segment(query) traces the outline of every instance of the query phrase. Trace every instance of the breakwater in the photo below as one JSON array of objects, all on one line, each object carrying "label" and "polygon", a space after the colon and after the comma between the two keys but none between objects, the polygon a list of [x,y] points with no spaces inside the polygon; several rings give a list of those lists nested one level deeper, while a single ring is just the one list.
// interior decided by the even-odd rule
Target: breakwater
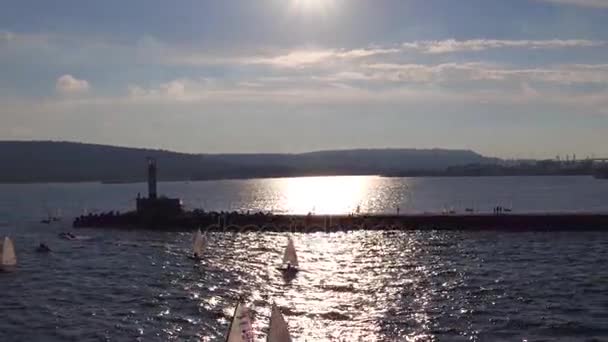
[{"label": "breakwater", "polygon": [[177,231],[186,231],[200,228],[209,231],[222,231],[245,232],[250,231],[301,232],[372,230],[488,230],[497,229],[517,231],[528,230],[550,231],[565,230],[608,230],[608,214],[602,213],[536,213],[482,214],[473,213],[461,214],[419,214],[385,215],[282,215],[263,213],[207,212],[194,210],[176,216],[148,215],[141,215],[136,212],[120,213],[111,212],[77,217],[72,226],[79,227],[145,229]]}]

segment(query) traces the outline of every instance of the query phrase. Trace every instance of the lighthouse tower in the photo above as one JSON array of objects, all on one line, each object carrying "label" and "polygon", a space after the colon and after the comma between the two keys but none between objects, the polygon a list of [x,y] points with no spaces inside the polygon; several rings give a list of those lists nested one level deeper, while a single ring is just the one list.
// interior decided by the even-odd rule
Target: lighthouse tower
[{"label": "lighthouse tower", "polygon": [[147,159],[147,174],[148,196],[147,198],[137,198],[137,212],[139,216],[148,220],[149,222],[154,223],[154,221],[161,222],[165,222],[170,219],[180,215],[182,212],[182,204],[180,199],[176,198],[170,198],[163,196],[159,196],[157,192],[157,168],[156,159],[151,157]]},{"label": "lighthouse tower", "polygon": [[157,197],[157,174],[156,161],[155,159],[150,157],[150,158],[146,159],[148,160],[148,198],[151,199],[156,199]]}]

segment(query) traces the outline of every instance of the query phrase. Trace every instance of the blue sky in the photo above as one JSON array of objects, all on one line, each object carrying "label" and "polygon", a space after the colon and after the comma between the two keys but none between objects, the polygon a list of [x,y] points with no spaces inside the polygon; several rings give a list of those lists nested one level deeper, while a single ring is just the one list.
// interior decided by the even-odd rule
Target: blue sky
[{"label": "blue sky", "polygon": [[400,147],[425,148],[468,148],[490,156],[542,158],[568,154],[608,156],[608,12],[608,0],[385,0],[367,1],[362,0],[122,1],[66,1],[3,0],[0,15],[0,139],[52,139],[171,149],[188,152],[297,152],[325,149]]}]

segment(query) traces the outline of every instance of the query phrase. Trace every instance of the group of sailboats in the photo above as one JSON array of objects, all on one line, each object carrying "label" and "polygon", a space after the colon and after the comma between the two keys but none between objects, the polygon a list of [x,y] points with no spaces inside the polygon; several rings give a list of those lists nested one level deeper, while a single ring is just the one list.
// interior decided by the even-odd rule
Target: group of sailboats
[{"label": "group of sailboats", "polygon": [[[286,275],[296,274],[299,270],[299,264],[296,249],[293,240],[288,236],[288,241],[284,253],[281,265],[277,269],[281,271]],[[199,228],[194,234],[193,238],[192,255],[189,257],[192,259],[199,260],[202,258],[206,244],[206,233],[204,236]]]},{"label": "group of sailboats", "polygon": [[7,272],[13,271],[16,267],[17,263],[17,257],[16,259],[15,249],[12,241],[9,237],[5,237],[2,246],[2,252],[0,262],[0,271]]},{"label": "group of sailboats", "polygon": [[[226,342],[253,342],[255,339],[252,326],[252,321],[247,307],[245,303],[241,301],[236,306],[226,339]],[[277,305],[273,303],[271,313],[267,338],[267,342],[292,342],[287,323]],[[277,268],[287,277],[294,277],[300,269],[295,246],[293,240],[289,237],[284,253],[281,266]],[[201,260],[206,244],[206,237],[199,229],[194,233],[191,259]]]},{"label": "group of sailboats", "polygon": [[[252,323],[248,308],[244,303],[240,302],[235,309],[234,315],[230,325],[226,339],[226,342],[253,342],[255,339]],[[276,304],[272,304],[269,326],[269,330],[267,336],[267,342],[290,342],[292,341],[287,324],[279,308]]]},{"label": "group of sailboats", "polygon": [[[255,338],[253,332],[251,320],[248,309],[245,303],[240,302],[235,309],[226,340],[228,342],[253,342]],[[292,341],[287,324],[278,306],[274,303],[271,308],[271,312],[267,342],[290,342]],[[0,261],[0,271],[8,272],[16,269],[17,261],[14,245],[12,241],[9,237],[5,237],[2,246],[2,251]],[[288,242],[284,253],[281,267],[278,269],[287,274],[295,275],[299,271],[299,266],[295,246],[292,239],[288,237]],[[195,233],[193,241],[193,249],[191,258],[200,260],[203,254],[206,243],[206,239],[199,229]]]}]

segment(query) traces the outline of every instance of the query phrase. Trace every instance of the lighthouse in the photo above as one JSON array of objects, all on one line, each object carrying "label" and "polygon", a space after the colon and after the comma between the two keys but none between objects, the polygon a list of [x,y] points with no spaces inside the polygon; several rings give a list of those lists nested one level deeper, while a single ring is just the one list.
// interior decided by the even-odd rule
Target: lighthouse
[{"label": "lighthouse", "polygon": [[155,158],[149,157],[147,160],[147,174],[148,196],[147,198],[137,198],[137,212],[139,216],[146,219],[149,223],[166,221],[168,219],[176,217],[182,214],[182,204],[180,198],[169,198],[165,196],[159,196],[157,190],[157,164]]},{"label": "lighthouse", "polygon": [[151,199],[156,199],[157,197],[157,175],[156,160],[150,157],[147,159],[148,163],[148,198]]}]

